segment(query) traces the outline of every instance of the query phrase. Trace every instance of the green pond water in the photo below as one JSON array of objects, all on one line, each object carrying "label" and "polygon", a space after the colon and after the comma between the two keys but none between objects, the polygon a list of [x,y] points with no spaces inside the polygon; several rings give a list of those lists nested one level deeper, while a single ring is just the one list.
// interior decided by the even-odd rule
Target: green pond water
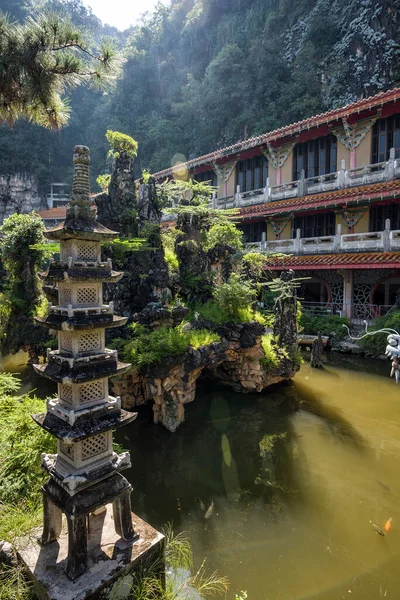
[{"label": "green pond water", "polygon": [[[186,406],[186,422],[174,435],[153,424],[151,407],[142,407],[135,423],[116,433],[116,440],[131,452],[133,468],[124,472],[133,486],[132,509],[158,529],[169,521],[175,530],[188,531],[198,565],[205,557],[207,569],[228,576],[231,586],[226,598],[233,599],[239,590],[248,590],[248,600],[302,599],[331,600],[400,599],[400,389],[389,376],[390,362],[339,357],[331,354],[324,370],[311,369],[306,362],[292,382],[271,388],[264,394],[241,395],[212,385],[200,386],[194,402]],[[14,358],[14,364],[4,363],[5,369],[20,370],[24,389],[37,388],[38,396],[53,393],[55,388],[16,364],[19,360]],[[370,521],[382,528],[391,516],[391,529],[384,538],[376,533]],[[209,519],[205,519],[205,511],[213,502],[214,508]]]}]

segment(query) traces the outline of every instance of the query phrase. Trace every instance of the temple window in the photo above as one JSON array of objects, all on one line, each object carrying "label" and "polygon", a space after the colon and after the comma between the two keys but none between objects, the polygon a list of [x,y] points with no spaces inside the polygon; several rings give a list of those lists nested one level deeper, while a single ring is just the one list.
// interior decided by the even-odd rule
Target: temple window
[{"label": "temple window", "polygon": [[268,160],[263,156],[256,156],[245,160],[239,161],[236,166],[236,185],[240,185],[240,192],[246,192],[263,188],[266,186],[268,175]]},{"label": "temple window", "polygon": [[300,237],[305,238],[328,236],[335,235],[336,219],[335,213],[331,212],[327,213],[321,213],[312,215],[298,216],[293,219],[293,226],[292,237],[295,238],[297,229],[301,231]]},{"label": "temple window", "polygon": [[263,220],[255,223],[242,224],[238,227],[243,233],[244,243],[248,243],[259,242],[262,240],[262,233],[266,232],[266,224]]},{"label": "temple window", "polygon": [[372,132],[372,163],[380,163],[388,160],[389,158],[390,148],[395,147],[395,158],[400,158],[400,115],[398,114],[386,118],[378,120],[373,127]]},{"label": "temple window", "polygon": [[305,178],[316,177],[320,175],[324,175],[329,173],[333,173],[337,171],[337,138],[331,134],[316,139],[297,144],[294,148],[293,153],[293,179],[297,180],[301,178],[301,173],[304,168]]},{"label": "temple window", "polygon": [[372,232],[383,231],[385,228],[385,223],[386,219],[390,219],[391,230],[400,230],[400,204],[385,204],[387,205],[372,206],[370,210],[370,216],[369,231]]},{"label": "temple window", "polygon": [[216,173],[212,170],[208,170],[194,175],[193,178],[196,182],[209,182],[213,187],[217,187],[218,186],[218,182]]}]

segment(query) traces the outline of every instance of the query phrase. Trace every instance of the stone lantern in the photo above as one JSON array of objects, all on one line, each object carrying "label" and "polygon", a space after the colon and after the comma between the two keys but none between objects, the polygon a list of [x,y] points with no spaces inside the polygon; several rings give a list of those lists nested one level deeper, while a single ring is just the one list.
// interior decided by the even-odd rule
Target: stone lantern
[{"label": "stone lantern", "polygon": [[87,515],[112,502],[115,532],[125,541],[132,541],[137,537],[133,528],[130,500],[131,485],[118,471],[131,466],[129,453],[116,454],[113,450],[112,429],[131,423],[137,415],[121,410],[120,399],[109,395],[108,377],[125,372],[131,365],[120,363],[116,351],[105,348],[105,328],[124,326],[126,319],[113,314],[113,303],[103,304],[102,283],[116,283],[124,273],[112,271],[111,260],[101,261],[101,243],[115,238],[117,234],[96,222],[96,207],[89,195],[89,149],[83,145],[74,148],[74,174],[72,194],[64,223],[45,232],[46,238],[60,242],[60,260],[51,262],[46,278],[47,282],[58,285],[58,304],[50,307],[48,315],[38,320],[47,327],[58,332],[58,350],[48,352],[48,363],[34,366],[37,372],[58,384],[58,397],[47,401],[47,413],[32,416],[37,424],[57,438],[57,455],[42,455],[42,466],[51,478],[42,488],[44,505],[44,524],[41,541],[45,546],[61,535],[62,513],[66,514],[68,530],[68,551],[65,570],[70,579],[75,580],[85,572],[88,560],[87,543]]}]

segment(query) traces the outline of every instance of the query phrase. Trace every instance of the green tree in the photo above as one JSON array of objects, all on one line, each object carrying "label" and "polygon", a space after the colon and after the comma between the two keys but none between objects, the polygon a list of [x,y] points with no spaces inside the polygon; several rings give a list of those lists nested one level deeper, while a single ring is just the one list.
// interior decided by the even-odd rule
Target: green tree
[{"label": "green tree", "polygon": [[119,63],[118,55],[112,43],[103,40],[97,50],[93,51],[86,34],[73,25],[69,19],[55,14],[39,14],[27,17],[22,25],[10,22],[6,16],[0,14],[0,53],[2,57],[0,68],[0,120],[10,125],[20,118],[24,118],[48,128],[58,129],[67,122],[70,111],[65,97],[67,92],[82,83],[90,83],[94,86],[104,85],[114,77]]}]

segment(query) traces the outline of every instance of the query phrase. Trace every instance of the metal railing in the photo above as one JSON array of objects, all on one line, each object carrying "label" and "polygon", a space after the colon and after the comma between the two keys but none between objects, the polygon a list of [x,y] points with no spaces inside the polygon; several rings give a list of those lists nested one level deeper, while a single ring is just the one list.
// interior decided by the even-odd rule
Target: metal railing
[{"label": "metal railing", "polygon": [[388,305],[368,304],[356,302],[349,303],[301,301],[301,305],[304,312],[315,317],[320,316],[336,316],[349,318],[352,322],[361,324],[364,320],[370,323],[396,309],[394,305]]}]

